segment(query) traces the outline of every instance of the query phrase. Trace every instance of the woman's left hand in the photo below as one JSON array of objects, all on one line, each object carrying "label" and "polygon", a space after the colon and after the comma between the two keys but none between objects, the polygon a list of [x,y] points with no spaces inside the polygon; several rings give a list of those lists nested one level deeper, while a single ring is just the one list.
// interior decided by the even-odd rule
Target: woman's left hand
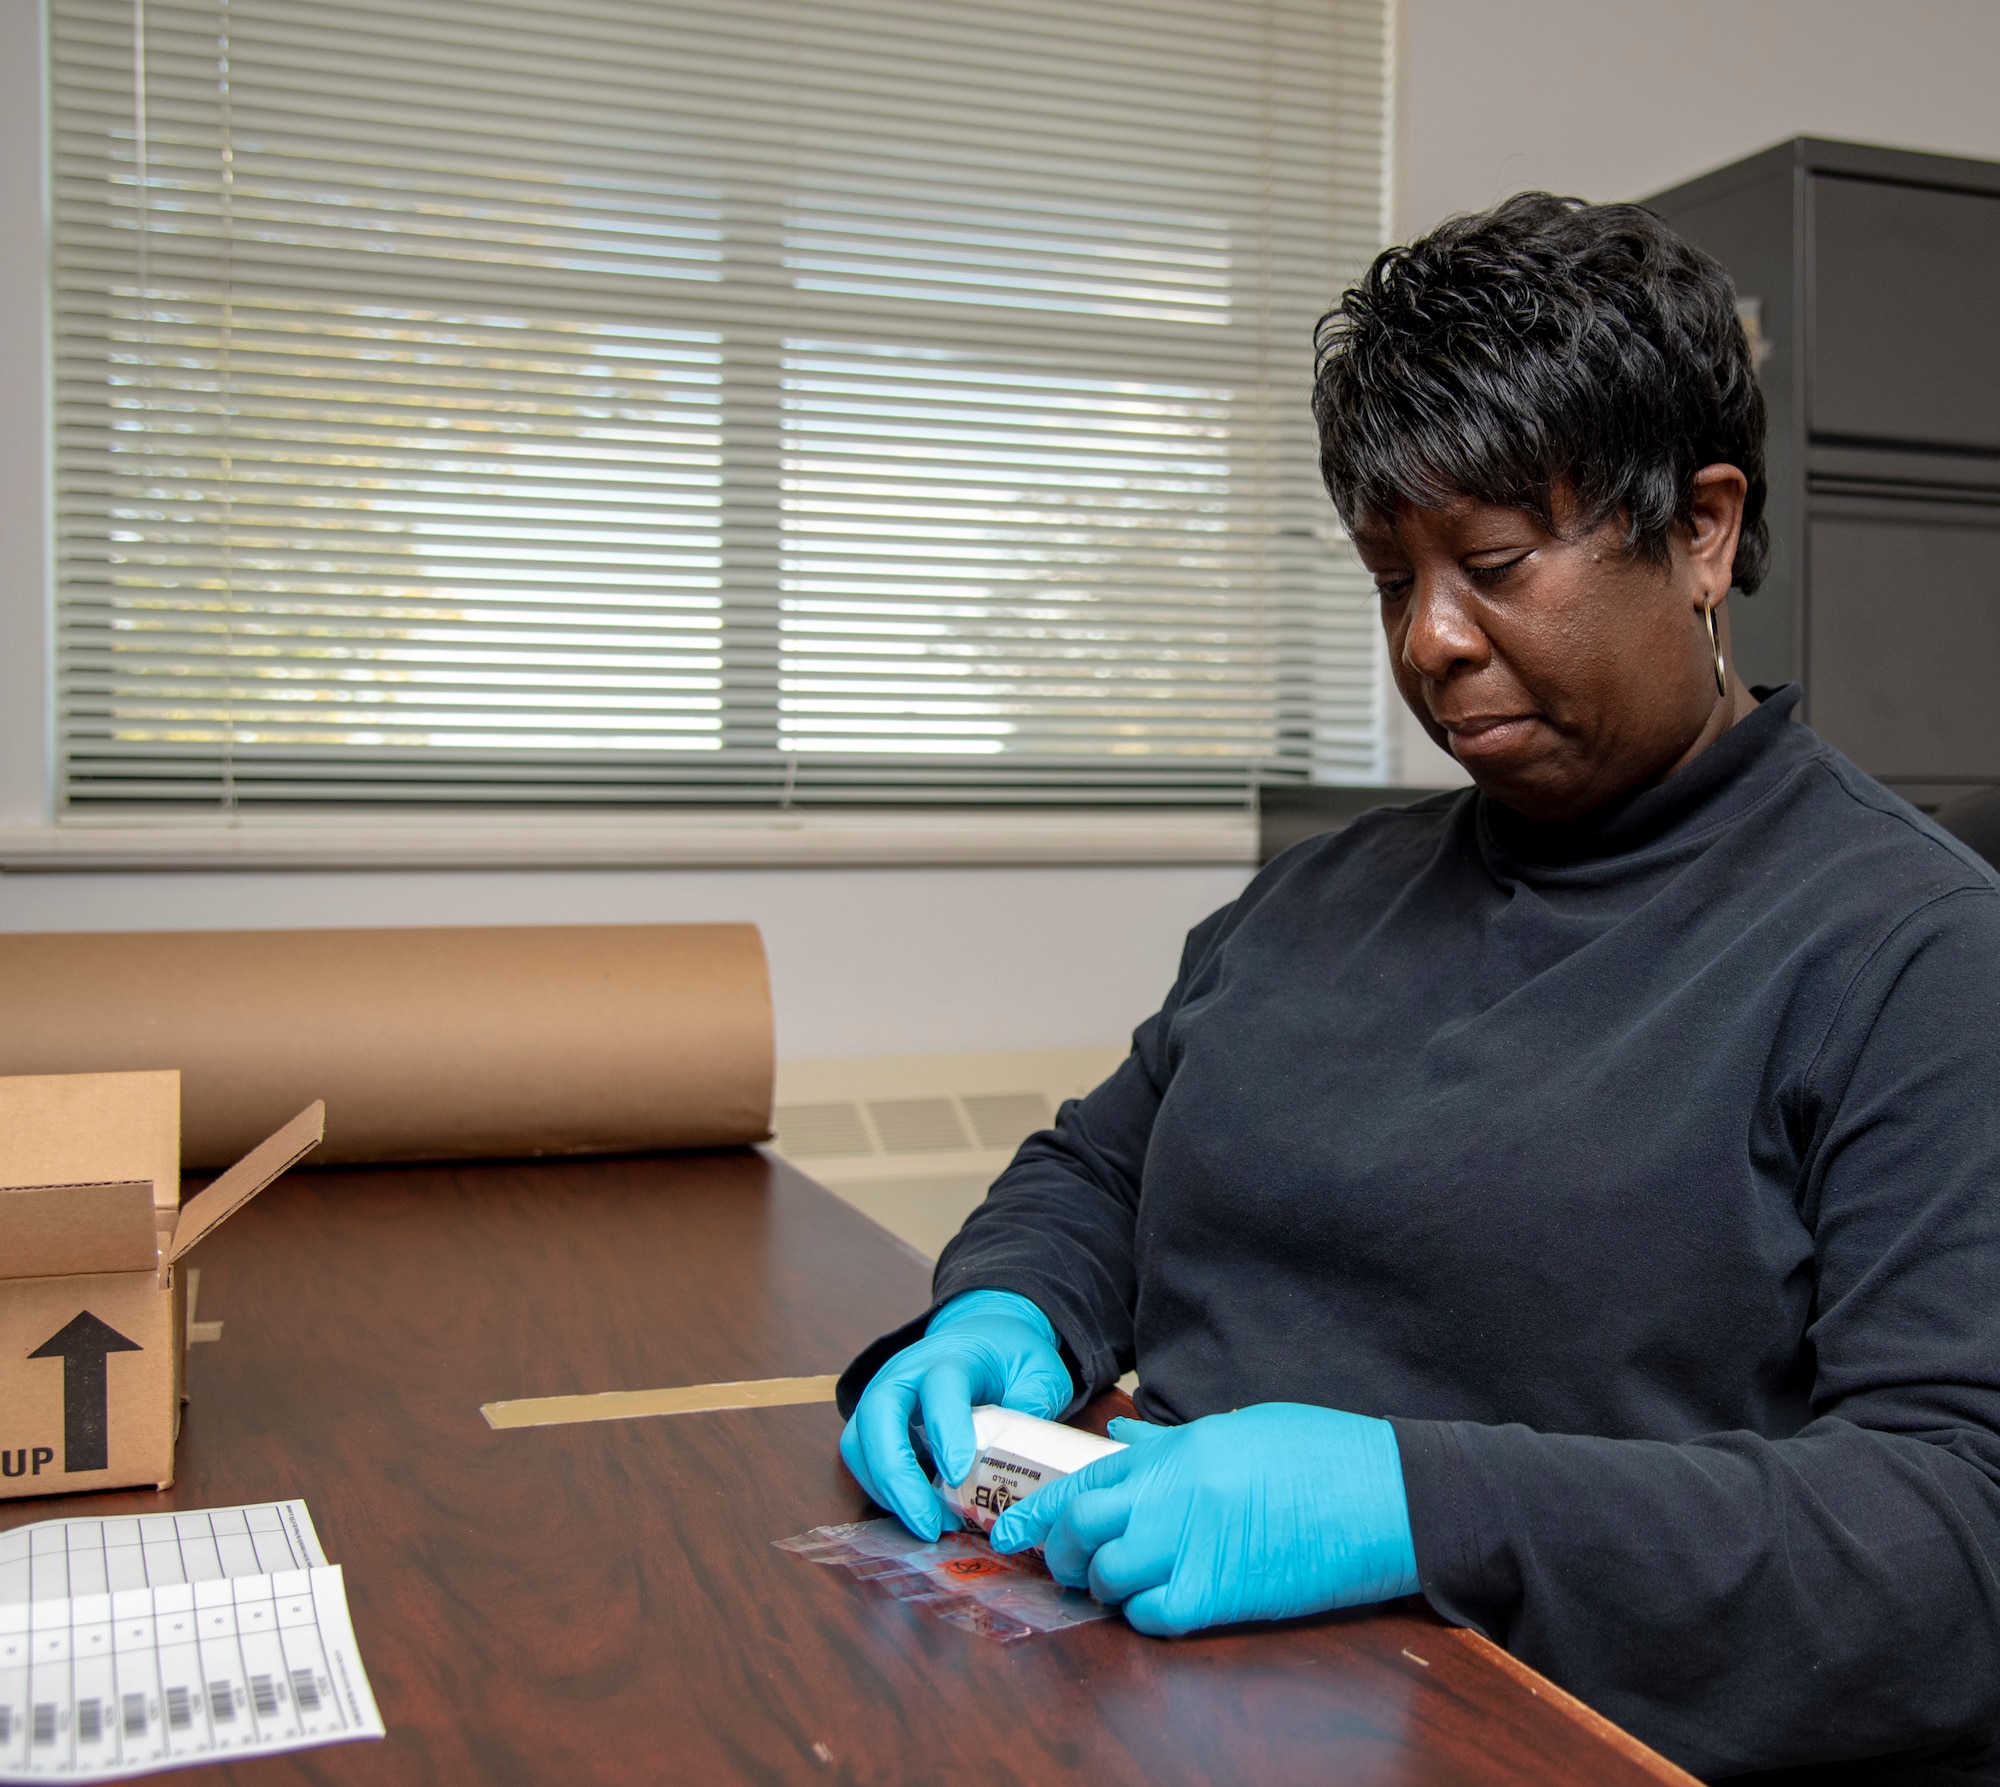
[{"label": "woman's left hand", "polygon": [[1147,1634],[1170,1636],[1237,1621],[1287,1618],[1414,1593],[1418,1580],[1398,1448],[1389,1422],[1314,1406],[1273,1402],[1168,1428],[1125,1419],[1111,1423],[1111,1436],[1128,1447],[1054,1483],[1008,1509],[991,1534],[995,1550],[1012,1553],[1041,1544],[1056,1580],[1123,1607],[1130,1625]]}]

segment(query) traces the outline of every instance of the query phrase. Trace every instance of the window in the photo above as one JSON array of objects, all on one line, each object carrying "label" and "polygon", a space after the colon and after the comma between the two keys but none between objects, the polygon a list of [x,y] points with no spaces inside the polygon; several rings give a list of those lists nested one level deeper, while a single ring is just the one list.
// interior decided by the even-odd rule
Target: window
[{"label": "window", "polygon": [[1387,0],[573,0],[538,8],[470,0],[51,0],[57,278],[58,778],[65,811],[412,805],[1239,804],[1254,776],[1381,779],[1384,720],[1371,595],[1318,488],[1308,405],[1311,324],[1383,238]]}]

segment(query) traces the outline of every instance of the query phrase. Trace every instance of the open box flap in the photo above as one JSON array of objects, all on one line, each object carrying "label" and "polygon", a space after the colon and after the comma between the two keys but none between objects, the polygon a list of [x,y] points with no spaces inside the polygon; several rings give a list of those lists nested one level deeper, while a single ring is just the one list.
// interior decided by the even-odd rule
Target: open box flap
[{"label": "open box flap", "polygon": [[245,1156],[181,1209],[167,1258],[175,1262],[206,1235],[298,1161],[324,1138],[325,1102],[318,1100]]},{"label": "open box flap", "polygon": [[0,1078],[0,1184],[20,1187],[118,1183],[151,1178],[157,1205],[170,1213],[179,1203],[180,1147],[180,1074],[175,1070],[78,1074],[8,1075]]},{"label": "open box flap", "polygon": [[107,1272],[154,1271],[159,1243],[156,1231],[153,1181],[148,1180],[0,1188],[0,1274],[6,1278],[53,1277]]}]

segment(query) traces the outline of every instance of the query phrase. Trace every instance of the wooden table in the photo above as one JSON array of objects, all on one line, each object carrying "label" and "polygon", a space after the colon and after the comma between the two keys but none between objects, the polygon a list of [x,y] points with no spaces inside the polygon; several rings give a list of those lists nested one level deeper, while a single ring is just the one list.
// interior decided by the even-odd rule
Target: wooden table
[{"label": "wooden table", "polygon": [[331,1559],[345,1566],[355,1629],[389,1737],[200,1772],[253,1783],[1087,1783],[1092,1787],[1291,1783],[1630,1783],[1690,1780],[1490,1646],[1441,1626],[1420,1604],[1171,1642],[1142,1638],[1114,1620],[1004,1645],[945,1625],[868,1583],[776,1550],[770,1541],[870,1512],[836,1460],[837,1414],[827,1404],[493,1432],[478,1411],[494,1399],[827,1373],[926,1300],[928,1264],[799,1174],[749,1151],[704,1156],[293,1173],[199,1247],[201,1317],[225,1323],[220,1343],[195,1347],[173,1491],[0,1504],[0,1523],[305,1497]]}]

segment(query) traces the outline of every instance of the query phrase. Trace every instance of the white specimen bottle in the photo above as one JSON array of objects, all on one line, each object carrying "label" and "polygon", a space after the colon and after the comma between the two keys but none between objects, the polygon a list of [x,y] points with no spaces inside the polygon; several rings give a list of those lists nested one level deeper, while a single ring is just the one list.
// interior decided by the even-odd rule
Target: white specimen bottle
[{"label": "white specimen bottle", "polygon": [[981,1405],[972,1410],[977,1456],[972,1470],[959,1486],[938,1481],[939,1494],[962,1515],[968,1526],[987,1534],[1010,1505],[1097,1459],[1125,1449],[1123,1443],[996,1405]]}]

